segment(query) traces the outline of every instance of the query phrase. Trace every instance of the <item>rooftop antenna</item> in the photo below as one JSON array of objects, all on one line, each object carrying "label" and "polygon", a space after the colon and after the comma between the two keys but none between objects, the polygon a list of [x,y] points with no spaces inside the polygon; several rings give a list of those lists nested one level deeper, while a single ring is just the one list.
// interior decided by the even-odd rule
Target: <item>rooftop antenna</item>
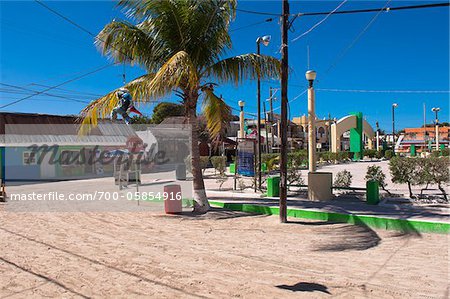
[{"label": "rooftop antenna", "polygon": [[307,47],[307,69],[310,70],[310,48],[308,44]]}]

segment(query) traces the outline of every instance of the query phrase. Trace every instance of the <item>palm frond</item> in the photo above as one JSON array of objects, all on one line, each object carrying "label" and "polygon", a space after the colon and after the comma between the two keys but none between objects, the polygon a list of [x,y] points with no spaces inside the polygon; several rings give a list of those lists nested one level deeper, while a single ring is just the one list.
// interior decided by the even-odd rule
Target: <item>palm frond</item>
[{"label": "palm frond", "polygon": [[212,89],[206,88],[202,90],[204,94],[203,105],[203,112],[205,116],[206,120],[207,128],[209,132],[210,136],[213,141],[218,139],[225,131],[228,126],[229,122],[231,118],[231,108],[226,104],[222,98],[215,95]]},{"label": "palm frond", "polygon": [[203,76],[210,77],[217,79],[220,83],[233,83],[237,85],[243,81],[249,79],[258,79],[258,74],[261,79],[279,78],[281,70],[281,65],[279,60],[273,57],[269,56],[253,54],[246,54],[224,59],[212,65],[204,71]]},{"label": "palm frond", "polygon": [[[102,97],[90,102],[80,113],[79,122],[80,122],[79,133],[81,135],[86,135],[93,127],[97,126],[99,117],[101,119],[108,118],[113,108],[117,106],[118,100],[116,93],[119,89],[115,89]],[[147,74],[139,77],[124,86],[129,90],[134,102],[138,103],[151,101],[152,99],[149,92],[149,86],[155,75],[153,74]]]}]

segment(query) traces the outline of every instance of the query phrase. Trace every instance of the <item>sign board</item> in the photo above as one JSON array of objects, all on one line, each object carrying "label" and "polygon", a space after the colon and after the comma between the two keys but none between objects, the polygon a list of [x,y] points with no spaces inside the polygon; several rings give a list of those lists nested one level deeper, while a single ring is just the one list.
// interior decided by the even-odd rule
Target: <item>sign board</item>
[{"label": "sign board", "polygon": [[238,145],[237,150],[238,148],[237,163],[237,173],[246,176],[255,176],[255,144],[254,140],[238,139]]}]

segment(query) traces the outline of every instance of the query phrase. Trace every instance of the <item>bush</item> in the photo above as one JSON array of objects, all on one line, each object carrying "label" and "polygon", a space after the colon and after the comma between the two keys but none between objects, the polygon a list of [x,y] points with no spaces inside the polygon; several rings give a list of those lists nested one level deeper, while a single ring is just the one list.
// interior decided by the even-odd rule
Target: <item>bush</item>
[{"label": "bush", "polygon": [[[200,165],[201,169],[206,169],[208,165],[209,161],[209,156],[200,156]],[[186,170],[191,173],[192,173],[192,160],[191,155],[188,155],[184,160],[186,166]]]},{"label": "bush", "polygon": [[352,175],[349,171],[345,170],[338,172],[335,179],[334,184],[335,187],[350,187],[352,182]]},{"label": "bush", "polygon": [[384,156],[385,158],[389,160],[393,158],[395,155],[394,151],[390,149],[388,150],[386,150]]},{"label": "bush", "polygon": [[383,158],[384,156],[384,152],[382,150],[378,150],[376,153],[376,158],[379,159]]},{"label": "bush", "polygon": [[343,162],[348,160],[350,159],[350,155],[351,153],[347,151],[341,151],[337,153],[337,158],[336,160],[340,161],[338,162]]},{"label": "bush", "polygon": [[226,167],[226,156],[212,156],[210,160],[211,160],[212,165],[219,174],[221,174],[225,173]]},{"label": "bush", "polygon": [[449,148],[445,148],[441,150],[442,156],[448,157],[450,153],[450,149]]},{"label": "bush", "polygon": [[391,174],[393,183],[405,183],[408,185],[409,195],[411,199],[413,196],[411,186],[417,184],[418,182],[417,163],[417,159],[413,158],[409,158],[393,157],[389,163],[389,167]]},{"label": "bush", "polygon": [[365,149],[363,155],[364,153],[364,156],[369,158],[372,159],[376,157],[377,151],[374,149]]},{"label": "bush", "polygon": [[386,192],[390,193],[386,188],[387,185],[385,181],[386,177],[386,176],[383,172],[380,166],[373,165],[368,167],[367,172],[365,178],[366,182],[369,181],[377,181],[379,186],[385,191],[388,191]]}]

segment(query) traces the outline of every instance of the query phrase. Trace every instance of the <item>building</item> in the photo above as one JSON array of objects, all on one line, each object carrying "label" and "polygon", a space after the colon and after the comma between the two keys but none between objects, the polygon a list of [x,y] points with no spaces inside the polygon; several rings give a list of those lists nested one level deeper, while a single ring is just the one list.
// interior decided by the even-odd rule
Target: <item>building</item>
[{"label": "building", "polygon": [[[399,140],[397,144],[399,152],[411,152],[411,146],[414,146],[417,152],[421,152],[433,150],[435,149],[436,141],[436,128],[434,127],[405,128],[404,133],[400,135]],[[444,126],[439,128],[439,144],[448,147],[449,145],[449,137],[450,127]]]}]

